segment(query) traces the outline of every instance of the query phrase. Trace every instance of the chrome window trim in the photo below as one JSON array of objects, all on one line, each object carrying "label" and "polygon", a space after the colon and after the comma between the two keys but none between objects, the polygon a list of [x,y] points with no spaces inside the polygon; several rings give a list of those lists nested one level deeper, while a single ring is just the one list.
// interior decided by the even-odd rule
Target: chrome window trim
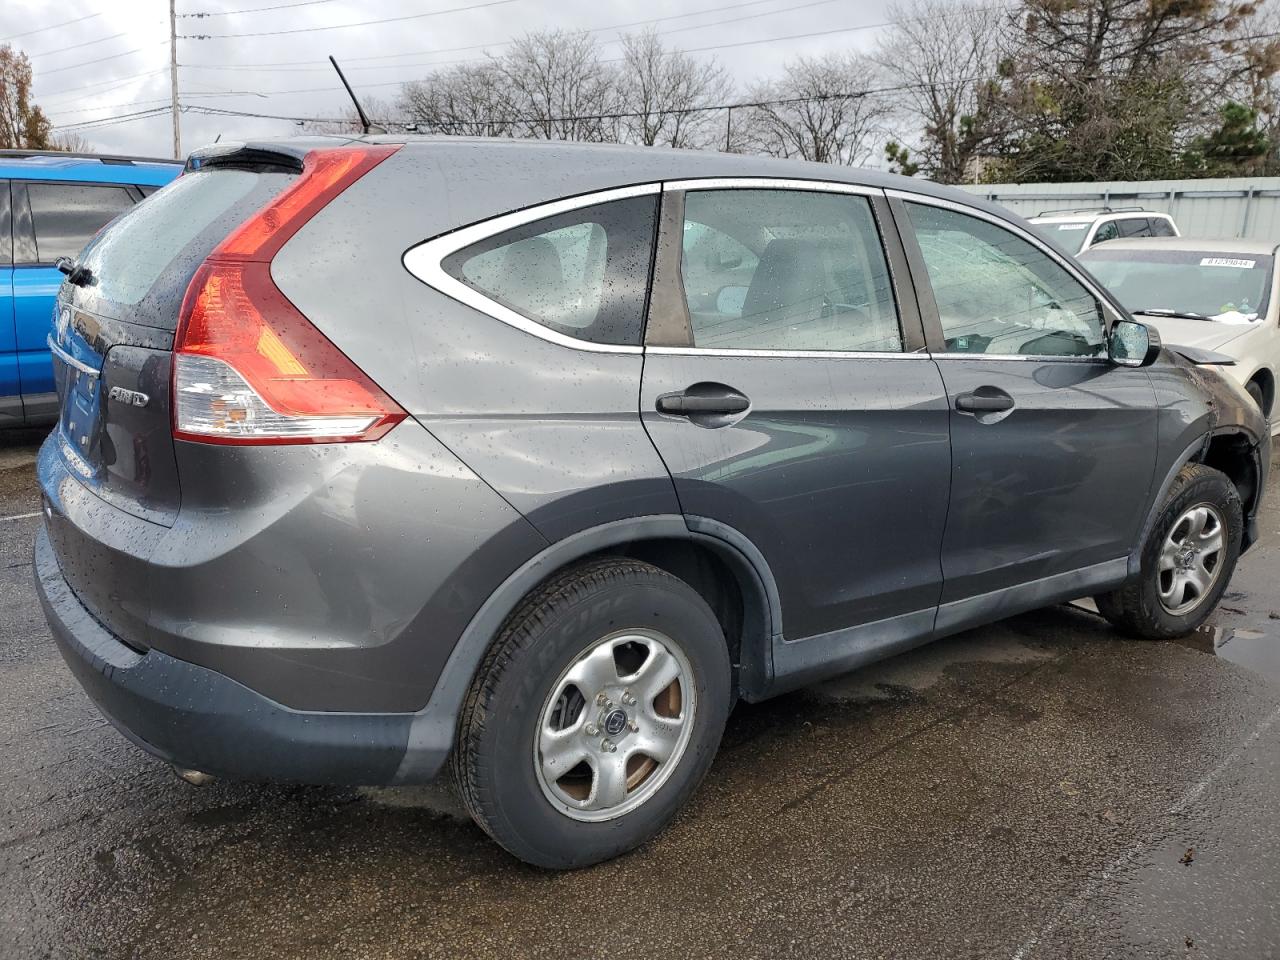
[{"label": "chrome window trim", "polygon": [[624,187],[602,190],[538,204],[471,224],[422,242],[408,249],[402,256],[402,263],[408,272],[433,289],[510,326],[549,342],[583,351],[600,353],[643,354],[643,346],[596,343],[558,332],[500,303],[453,277],[442,268],[442,261],[459,250],[508,230],[567,212],[601,203],[641,196],[660,194],[662,187],[660,181]]},{"label": "chrome window trim", "polygon": [[832,181],[774,177],[715,177],[665,181],[662,185],[663,192],[712,190],[717,189],[771,189],[850,194],[864,196],[885,196],[885,191],[880,188]]},{"label": "chrome window trim", "polygon": [[1030,355],[988,354],[955,351],[932,354],[932,358],[939,361],[952,360],[1008,361],[1021,362],[1064,362],[1106,364],[1110,365],[1113,361],[1105,356],[1044,355]]},{"label": "chrome window trim", "polygon": [[[1082,275],[1071,261],[1030,231],[1002,217],[963,203],[897,189],[889,189],[884,192],[891,198],[947,209],[984,220],[1004,229],[1025,240],[1060,266],[1097,300],[1104,325],[1104,336],[1109,336],[1111,324],[1108,317],[1115,312],[1110,301],[1095,285]],[[1016,359],[1110,361],[1105,357],[1074,357],[1051,355],[1024,358],[1019,355],[989,355],[989,358]],[[958,352],[936,352],[933,357],[940,359],[947,357],[962,356],[973,358],[988,356],[983,354],[962,354]],[[1119,313],[1115,318],[1123,319],[1124,315]]]},{"label": "chrome window trim", "polygon": [[882,351],[832,351],[765,349],[726,349],[687,347],[647,346],[645,352],[653,354],[684,356],[703,356],[761,358],[855,359],[895,360],[914,359],[930,360],[930,354],[924,350],[911,353]]}]

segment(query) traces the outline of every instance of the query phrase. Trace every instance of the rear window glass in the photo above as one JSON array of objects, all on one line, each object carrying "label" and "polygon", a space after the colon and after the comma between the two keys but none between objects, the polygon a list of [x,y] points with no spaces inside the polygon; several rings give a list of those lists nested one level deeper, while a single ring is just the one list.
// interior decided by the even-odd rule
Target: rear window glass
[{"label": "rear window glass", "polygon": [[96,277],[98,296],[115,303],[132,306],[142,300],[165,269],[192,241],[216,219],[249,194],[263,179],[263,175],[243,170],[221,170],[188,173],[174,181],[163,191],[139,204],[95,240],[80,260]]},{"label": "rear window glass", "polygon": [[456,279],[506,307],[561,334],[592,342],[619,345],[640,345],[656,212],[656,197],[642,196],[593,205],[516,227],[480,241],[445,258],[441,267]]},{"label": "rear window glass", "polygon": [[119,214],[135,205],[133,198],[125,187],[31,182],[27,189],[39,263],[51,263],[63,256],[75,258],[99,230]]}]

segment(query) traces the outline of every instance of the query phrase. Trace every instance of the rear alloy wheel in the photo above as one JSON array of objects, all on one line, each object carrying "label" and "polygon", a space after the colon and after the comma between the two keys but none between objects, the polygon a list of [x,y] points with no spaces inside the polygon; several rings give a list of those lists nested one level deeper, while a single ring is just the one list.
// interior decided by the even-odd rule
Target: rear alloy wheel
[{"label": "rear alloy wheel", "polygon": [[697,787],[713,760],[730,706],[730,664],[723,631],[706,601],[684,582],[649,564],[623,559],[596,560],[555,577],[529,595],[509,619],[486,656],[462,710],[452,762],[453,777],[468,811],[485,831],[512,854],[537,866],[563,870],[599,862],[640,846],[666,826]]},{"label": "rear alloy wheel", "polygon": [[608,636],[588,647],[551,687],[533,755],[542,790],[548,800],[569,818],[591,822],[622,816],[644,803],[662,786],[684,755],[695,720],[697,700],[689,662],[671,639],[648,629]]},{"label": "rear alloy wheel", "polygon": [[1242,507],[1236,486],[1221,472],[1201,464],[1187,464],[1176,477],[1164,505],[1141,550],[1141,575],[1118,590],[1094,598],[1099,610],[1112,624],[1132,635],[1147,639],[1169,639],[1197,629],[1208,617],[1227,587],[1239,553],[1243,531]]}]

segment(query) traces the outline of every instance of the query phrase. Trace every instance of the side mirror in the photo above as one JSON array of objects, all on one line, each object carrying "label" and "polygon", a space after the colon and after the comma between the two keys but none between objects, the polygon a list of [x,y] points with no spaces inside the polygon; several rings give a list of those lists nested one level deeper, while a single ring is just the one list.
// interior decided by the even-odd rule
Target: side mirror
[{"label": "side mirror", "polygon": [[724,316],[741,317],[748,291],[747,286],[727,286],[720,289],[716,299],[716,312]]},{"label": "side mirror", "polygon": [[1118,365],[1135,367],[1148,366],[1155,362],[1160,352],[1162,344],[1158,333],[1155,329],[1143,323],[1132,320],[1119,320],[1113,326],[1109,340],[1109,358]]}]

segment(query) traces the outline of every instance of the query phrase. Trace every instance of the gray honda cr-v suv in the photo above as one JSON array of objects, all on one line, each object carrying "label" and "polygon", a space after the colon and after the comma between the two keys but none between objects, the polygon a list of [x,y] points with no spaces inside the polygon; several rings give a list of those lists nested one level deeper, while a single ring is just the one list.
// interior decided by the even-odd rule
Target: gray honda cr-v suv
[{"label": "gray honda cr-v suv", "polygon": [[712,154],[522,142],[329,138],[216,146],[194,154],[183,177],[115,222],[86,249],[60,294],[52,338],[62,420],[39,454],[45,518],[34,563],[49,622],[70,668],[110,720],[142,748],[190,772],[339,784],[401,784],[431,779],[447,763],[475,820],[515,856],[552,868],[589,864],[639,845],[670,820],[706,773],[735,700],[758,700],[970,626],[1085,594],[1125,632],[1158,639],[1190,630],[1208,616],[1254,533],[1271,441],[1255,405],[1196,352],[1164,349],[1079,267],[1006,211],[936,185],[849,169]]}]

